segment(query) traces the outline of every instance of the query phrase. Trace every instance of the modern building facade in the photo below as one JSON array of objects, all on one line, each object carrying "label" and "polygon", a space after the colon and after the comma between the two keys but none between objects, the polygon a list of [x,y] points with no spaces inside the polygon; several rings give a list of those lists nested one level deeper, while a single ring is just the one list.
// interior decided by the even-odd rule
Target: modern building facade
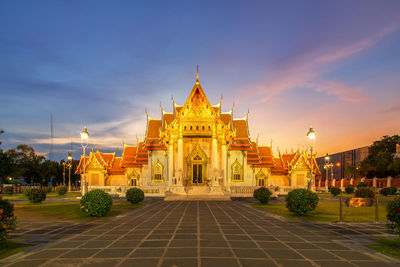
[{"label": "modern building facade", "polygon": [[[134,186],[142,188],[147,196],[162,196],[173,195],[184,196],[191,195],[230,196],[234,194],[251,194],[256,187],[263,186],[270,186],[276,188],[287,188],[306,187],[313,184],[315,175],[321,174],[314,158],[310,158],[304,153],[298,151],[294,153],[274,155],[270,146],[258,146],[258,142],[251,139],[248,124],[248,114],[240,118],[235,117],[233,108],[226,112],[222,112],[222,98],[217,105],[211,105],[200,84],[197,72],[197,79],[184,105],[178,105],[172,98],[172,112],[166,112],[161,107],[161,119],[150,118],[147,114],[147,121],[145,137],[143,141],[139,141],[136,145],[124,145],[122,156],[117,158],[116,153],[104,153],[93,149],[85,159],[86,179],[89,189],[100,188],[110,192],[122,193],[128,188]],[[76,172],[83,175],[83,156]]]},{"label": "modern building facade", "polygon": [[333,154],[329,154],[329,163],[332,163],[332,167],[325,168],[325,156],[316,158],[318,166],[321,171],[322,179],[325,180],[328,173],[328,180],[332,179],[332,177],[335,179],[351,179],[350,174],[347,173],[347,166],[351,165],[359,167],[361,163],[368,155],[368,150],[369,146],[365,146],[359,148]]}]

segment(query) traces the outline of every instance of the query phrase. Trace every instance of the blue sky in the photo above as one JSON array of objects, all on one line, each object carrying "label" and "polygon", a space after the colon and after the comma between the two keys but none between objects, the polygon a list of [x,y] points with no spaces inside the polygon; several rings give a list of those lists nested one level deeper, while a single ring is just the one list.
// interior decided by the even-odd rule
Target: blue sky
[{"label": "blue sky", "polygon": [[75,158],[79,152],[79,133],[86,124],[91,135],[91,141],[102,150],[110,151],[122,146],[122,140],[131,144],[136,143],[136,135],[143,139],[145,128],[145,107],[151,117],[160,117],[160,101],[166,110],[171,111],[171,94],[178,103],[184,103],[195,81],[196,64],[199,64],[201,84],[211,102],[217,103],[223,93],[223,109],[229,110],[235,102],[235,114],[242,117],[250,108],[250,133],[254,138],[259,134],[259,143],[268,145],[273,138],[274,151],[306,146],[305,133],[311,125],[317,130],[317,149],[320,154],[331,153],[369,144],[380,136],[399,133],[400,117],[400,52],[400,1],[140,1],[0,1],[0,128],[6,131],[1,137],[3,150],[21,143],[31,144],[41,153],[49,152],[50,112],[54,119],[54,158],[58,160],[65,156],[72,141]]}]

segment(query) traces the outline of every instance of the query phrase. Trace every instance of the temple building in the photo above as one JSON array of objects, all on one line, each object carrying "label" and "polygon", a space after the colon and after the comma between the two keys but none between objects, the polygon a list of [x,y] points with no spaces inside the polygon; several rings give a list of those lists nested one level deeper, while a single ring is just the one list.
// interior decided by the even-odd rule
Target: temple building
[{"label": "temple building", "polygon": [[[147,123],[144,141],[138,141],[136,145],[124,145],[121,157],[117,157],[116,153],[103,153],[95,149],[85,158],[86,180],[89,190],[99,188],[111,193],[122,194],[130,187],[136,186],[143,189],[146,196],[170,197],[177,196],[219,196],[223,197],[242,196],[251,196],[254,189],[260,186],[266,186],[283,193],[287,192],[294,188],[305,188],[313,184],[315,175],[319,175],[320,171],[314,158],[307,157],[306,153],[298,151],[290,154],[280,154],[274,155],[270,146],[260,146],[257,141],[253,141],[250,135],[248,123],[248,113],[243,118],[234,118],[234,108],[227,112],[222,112],[222,98],[216,106],[210,103],[200,84],[197,71],[197,79],[184,105],[178,105],[172,98],[173,112],[166,112],[161,107],[161,119],[150,118],[147,114]],[[83,177],[83,156],[76,171]]]}]

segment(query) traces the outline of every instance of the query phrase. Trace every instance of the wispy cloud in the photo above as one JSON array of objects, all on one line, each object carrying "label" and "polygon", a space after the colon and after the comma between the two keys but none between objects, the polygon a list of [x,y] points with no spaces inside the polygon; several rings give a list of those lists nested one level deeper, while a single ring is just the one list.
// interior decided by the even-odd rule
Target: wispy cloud
[{"label": "wispy cloud", "polygon": [[267,102],[274,98],[280,93],[287,90],[299,88],[310,88],[319,92],[323,92],[329,95],[337,96],[338,99],[349,102],[366,102],[370,101],[370,97],[365,93],[362,85],[351,85],[343,82],[323,79],[321,76],[329,71],[334,64],[338,64],[338,61],[344,60],[373,46],[386,36],[398,28],[397,26],[390,26],[361,40],[357,40],[349,44],[345,45],[340,44],[330,48],[314,46],[311,51],[302,51],[296,54],[288,56],[274,71],[267,80],[257,84],[250,85],[254,90],[261,102]]}]

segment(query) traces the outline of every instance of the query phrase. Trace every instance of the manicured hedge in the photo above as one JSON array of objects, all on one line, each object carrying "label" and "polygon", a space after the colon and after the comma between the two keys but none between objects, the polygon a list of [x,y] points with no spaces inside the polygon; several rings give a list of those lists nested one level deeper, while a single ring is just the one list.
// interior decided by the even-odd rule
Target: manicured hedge
[{"label": "manicured hedge", "polygon": [[14,215],[14,205],[12,204],[7,200],[2,199],[2,197],[0,197],[0,241],[5,239],[8,237],[8,233],[12,230],[14,230],[16,225],[16,218]]},{"label": "manicured hedge", "polygon": [[400,234],[400,196],[397,196],[393,201],[388,204],[387,209],[387,219],[390,225],[390,226],[396,233]]},{"label": "manicured hedge", "polygon": [[295,189],[288,194],[285,200],[286,206],[290,212],[294,212],[298,215],[306,215],[308,214],[316,208],[318,204],[319,198],[317,194],[309,190],[305,189]]},{"label": "manicured hedge", "polygon": [[40,188],[32,188],[32,189],[29,196],[29,200],[33,203],[40,203],[46,199],[46,194],[45,190],[44,190]]},{"label": "manicured hedge", "polygon": [[58,193],[58,195],[65,195],[67,191],[67,187],[63,185],[59,186],[56,188],[56,190]]},{"label": "manicured hedge", "polygon": [[272,194],[272,193],[268,188],[264,187],[259,187],[261,188],[256,189],[253,194],[254,198],[258,200],[262,204],[267,204],[269,201],[270,197]]},{"label": "manicured hedge", "polygon": [[348,194],[350,194],[354,193],[354,189],[355,190],[353,185],[352,184],[348,184],[345,188],[345,192]]},{"label": "manicured hedge", "polygon": [[29,197],[30,193],[31,195],[32,188],[28,187],[24,189],[22,193],[24,195],[22,196]]},{"label": "manicured hedge", "polygon": [[355,192],[355,197],[358,198],[375,198],[375,191],[373,189],[366,187],[359,187]]},{"label": "manicured hedge", "polygon": [[384,195],[385,196],[392,195],[396,194],[397,190],[397,188],[393,186],[392,187],[388,187],[381,189],[380,194]]},{"label": "manicured hedge", "polygon": [[144,197],[144,192],[139,188],[131,188],[127,190],[126,194],[126,198],[129,202],[134,203],[138,203],[142,201],[143,201]]},{"label": "manicured hedge", "polygon": [[14,190],[13,191],[13,187],[11,186],[6,186],[8,187],[3,187],[3,193],[8,195],[12,195]]},{"label": "manicured hedge", "polygon": [[357,188],[364,188],[368,187],[366,183],[362,182],[360,182],[357,186]]},{"label": "manicured hedge", "polygon": [[103,216],[109,212],[112,206],[112,199],[110,195],[102,190],[97,189],[87,193],[81,198],[80,205],[80,210],[87,216],[93,216],[98,217]]},{"label": "manicured hedge", "polygon": [[341,189],[337,187],[332,187],[330,191],[331,194],[335,196],[340,195],[338,194],[342,193]]}]

